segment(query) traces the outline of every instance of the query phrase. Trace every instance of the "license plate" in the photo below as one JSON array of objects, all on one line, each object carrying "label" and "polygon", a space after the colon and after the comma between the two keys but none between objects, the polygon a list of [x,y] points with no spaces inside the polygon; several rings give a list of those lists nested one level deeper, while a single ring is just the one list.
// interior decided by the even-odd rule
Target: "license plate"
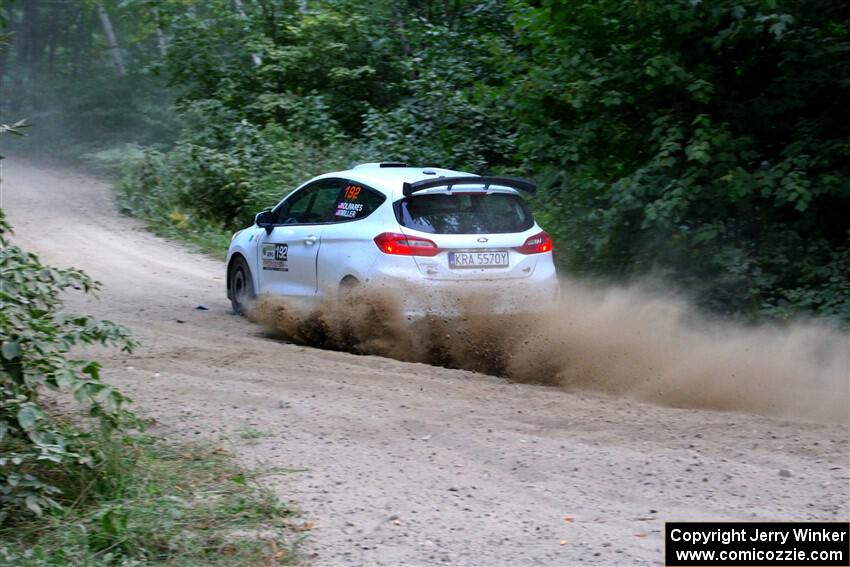
[{"label": "license plate", "polygon": [[449,267],[452,269],[475,268],[501,268],[509,266],[508,251],[472,251],[468,252],[448,252]]}]

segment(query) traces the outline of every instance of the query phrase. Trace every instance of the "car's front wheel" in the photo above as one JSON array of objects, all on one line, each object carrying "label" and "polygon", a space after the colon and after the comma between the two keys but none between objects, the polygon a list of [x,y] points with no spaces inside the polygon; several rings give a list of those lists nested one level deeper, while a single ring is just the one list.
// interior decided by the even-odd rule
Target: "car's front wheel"
[{"label": "car's front wheel", "polygon": [[229,275],[230,296],[233,312],[236,314],[245,314],[255,298],[255,292],[249,268],[243,257],[238,256],[232,264]]}]

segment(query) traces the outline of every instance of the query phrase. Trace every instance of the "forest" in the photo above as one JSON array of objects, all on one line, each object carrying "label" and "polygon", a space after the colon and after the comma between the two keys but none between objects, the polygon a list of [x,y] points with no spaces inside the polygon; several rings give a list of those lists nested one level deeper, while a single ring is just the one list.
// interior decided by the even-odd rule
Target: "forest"
[{"label": "forest", "polygon": [[26,138],[0,137],[0,154],[40,152],[51,158],[81,161],[116,177],[119,204],[125,213],[141,217],[156,231],[221,252],[233,232],[309,177],[360,162],[394,161],[535,178],[541,189],[531,202],[542,226],[555,237],[556,259],[564,276],[618,282],[653,281],[687,295],[708,311],[746,321],[817,315],[848,323],[850,311],[850,4],[839,0],[431,0],[0,0],[0,22],[9,46],[0,49],[0,124],[27,120]]}]

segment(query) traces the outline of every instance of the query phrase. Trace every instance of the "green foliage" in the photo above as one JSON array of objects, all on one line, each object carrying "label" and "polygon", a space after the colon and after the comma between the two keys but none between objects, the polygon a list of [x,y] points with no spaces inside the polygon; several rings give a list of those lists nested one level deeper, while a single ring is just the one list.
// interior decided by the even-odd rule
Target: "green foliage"
[{"label": "green foliage", "polygon": [[124,212],[144,218],[158,233],[170,236],[179,236],[201,246],[206,251],[220,253],[226,249],[230,235],[236,228],[252,223],[255,212],[272,205],[310,176],[343,167],[349,159],[349,149],[332,145],[323,147],[313,142],[301,141],[274,122],[261,129],[246,121],[237,122],[230,132],[219,123],[210,121],[219,108],[205,104],[193,105],[187,121],[197,127],[188,130],[171,151],[165,154],[151,150],[131,164],[119,187],[119,202]]},{"label": "green foliage", "polygon": [[145,157],[145,148],[137,144],[129,143],[127,144],[114,146],[107,149],[101,150],[80,155],[81,160],[92,169],[98,171],[106,173],[122,173],[126,168],[131,167],[140,162]]},{"label": "green foliage", "polygon": [[[10,29],[8,50],[0,48],[0,116],[23,116],[38,121],[40,136],[17,143],[18,151],[70,158],[129,142],[148,144],[172,140],[176,123],[171,103],[173,99],[160,77],[161,57],[147,47],[156,43],[149,13],[140,15],[136,0],[119,3],[81,1],[52,4],[41,2],[11,2],[5,9]],[[104,5],[111,16],[123,53],[129,63],[127,75],[123,75],[115,68],[108,56],[107,44],[96,10],[98,4]]]},{"label": "green foliage", "polygon": [[789,315],[791,305],[845,318],[850,311],[848,248],[850,112],[845,102],[850,94],[850,14],[845,3],[825,1],[811,3],[746,1],[678,2],[640,2],[549,0],[535,6],[520,4],[514,17],[522,49],[507,64],[521,81],[502,91],[510,99],[518,124],[518,143],[525,168],[537,172],[545,190],[538,202],[562,246],[564,262],[572,272],[629,277],[653,271],[695,291],[704,304],[729,313]]},{"label": "green foliage", "polygon": [[4,49],[9,41],[9,34],[4,31],[7,29],[9,16],[8,15],[8,9],[6,5],[8,0],[3,0],[5,1],[0,2],[0,50]]},{"label": "green foliage", "polygon": [[102,453],[102,458],[84,474],[58,478],[65,483],[63,492],[74,501],[60,514],[54,514],[50,519],[28,518],[0,530],[0,564],[22,567],[39,567],[67,565],[232,565],[291,564],[298,562],[297,545],[293,546],[286,522],[295,514],[262,484],[259,473],[236,466],[232,460],[209,448],[170,446],[160,439],[144,436],[133,436],[108,441],[93,440],[91,451]]},{"label": "green foliage", "polygon": [[416,16],[416,10],[404,10],[409,31],[403,37],[387,36],[386,26],[396,25],[400,16],[389,4],[378,4],[366,15],[360,3],[339,1],[303,15],[293,6],[265,6],[243,18],[229,2],[214,3],[178,19],[166,67],[178,92],[183,128],[178,141],[168,153],[150,152],[125,176],[120,189],[123,210],[145,218],[159,233],[177,235],[207,247],[227,244],[223,236],[250,222],[257,211],[272,205],[311,175],[346,167],[353,162],[396,158],[475,169],[491,167],[511,151],[512,138],[504,121],[488,119],[481,96],[462,90],[475,84],[474,76],[496,72],[491,57],[500,45],[494,26],[506,29],[500,2],[485,10],[469,2],[468,17],[482,33],[478,38],[465,36],[443,22],[438,26]]},{"label": "green foliage", "polygon": [[506,24],[508,11],[502,2],[492,2],[478,5],[475,11],[464,14],[464,27],[453,27],[450,21],[415,19],[406,25],[410,40],[411,56],[401,62],[406,70],[401,97],[396,105],[386,110],[371,108],[365,116],[362,138],[362,152],[372,161],[400,160],[409,163],[455,168],[472,171],[490,171],[510,165],[515,146],[511,121],[497,110],[497,103],[484,95],[491,86],[502,81],[497,61],[511,52],[507,39],[511,30]]},{"label": "green foliage", "polygon": [[368,106],[382,107],[393,100],[399,74],[392,64],[394,43],[388,39],[377,21],[366,17],[360,4],[341,2],[329,3],[320,10],[302,14],[294,4],[264,4],[243,18],[230,0],[216,0],[197,7],[197,11],[177,19],[166,67],[172,82],[180,94],[180,105],[213,99],[229,111],[256,124],[264,124],[272,120],[286,126],[297,135],[309,135],[320,141],[328,141],[341,131],[355,133]]},{"label": "green foliage", "polygon": [[[67,358],[73,346],[84,344],[109,344],[129,350],[135,345],[126,328],[108,322],[63,312],[60,293],[70,289],[95,292],[99,284],[77,270],[59,270],[42,265],[37,257],[8,242],[9,229],[0,209],[0,525],[15,511],[23,510],[39,515],[50,509],[58,509],[61,490],[51,482],[51,471],[92,466],[99,456],[86,450],[87,439],[96,435],[108,435],[132,416],[122,408],[126,400],[119,392],[101,381],[99,363]],[[91,432],[66,427],[58,420],[42,396],[45,389],[70,392],[94,420]]]},{"label": "green foliage", "polygon": [[[8,241],[9,228],[0,212],[0,445],[0,564],[23,566],[116,564],[125,565],[255,565],[261,563],[287,564],[299,561],[294,549],[286,543],[288,527],[281,522],[293,513],[259,483],[258,474],[239,468],[216,451],[169,446],[152,437],[120,434],[125,426],[139,422],[122,407],[128,400],[100,379],[99,363],[68,358],[70,348],[86,344],[109,344],[129,349],[136,345],[125,328],[110,323],[63,312],[60,294],[75,290],[95,292],[99,285],[80,271],[51,269]],[[45,396],[45,390],[62,391],[72,395],[92,419],[85,428],[54,409],[53,396]]]},{"label": "green foliage", "polygon": [[[0,111],[24,117],[9,100],[26,109],[62,108],[55,123],[71,127],[78,142],[68,144],[64,135],[50,136],[77,152],[101,156],[103,147],[134,140],[149,151],[128,157],[131,167],[122,184],[125,211],[142,216],[161,233],[220,249],[231,232],[311,175],[363,161],[397,160],[488,173],[513,173],[537,178],[543,188],[532,204],[543,226],[556,237],[556,258],[565,274],[620,279],[658,276],[687,291],[712,310],[744,317],[789,317],[801,311],[848,319],[850,140],[850,7],[840,0],[705,0],[701,1],[523,0],[330,0],[318,2],[129,0],[102,3],[111,13],[129,68],[122,77],[110,62],[92,2],[79,3],[81,17],[35,42],[15,45],[8,60],[32,64],[5,74],[0,54],[0,89],[12,79],[22,97],[0,97]],[[25,9],[6,10],[28,31]],[[53,20],[75,8],[73,1],[50,12]]]}]

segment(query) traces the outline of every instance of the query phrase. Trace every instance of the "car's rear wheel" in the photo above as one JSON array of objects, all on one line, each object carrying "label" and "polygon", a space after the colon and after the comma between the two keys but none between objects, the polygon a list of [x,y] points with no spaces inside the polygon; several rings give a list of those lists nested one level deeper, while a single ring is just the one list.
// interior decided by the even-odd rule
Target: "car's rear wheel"
[{"label": "car's rear wheel", "polygon": [[230,295],[233,312],[236,314],[245,314],[256,297],[249,268],[244,258],[238,256],[232,264],[229,276],[229,281],[231,293]]},{"label": "car's rear wheel", "polygon": [[342,305],[347,305],[351,303],[358,290],[361,288],[361,282],[352,276],[346,276],[340,284],[338,297],[339,301]]}]

